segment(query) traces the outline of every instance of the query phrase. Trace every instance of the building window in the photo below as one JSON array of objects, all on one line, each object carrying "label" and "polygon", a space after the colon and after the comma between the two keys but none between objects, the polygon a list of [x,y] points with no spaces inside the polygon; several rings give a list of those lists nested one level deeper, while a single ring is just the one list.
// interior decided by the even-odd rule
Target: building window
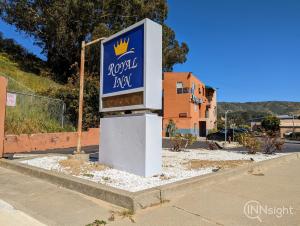
[{"label": "building window", "polygon": [[190,93],[190,88],[186,87],[183,87],[183,83],[181,82],[177,82],[176,85],[177,94]]},{"label": "building window", "polygon": [[187,117],[187,113],[179,113],[179,117],[182,118],[186,118]]},{"label": "building window", "polygon": [[179,94],[183,93],[183,83],[181,82],[177,82],[176,84],[177,94]]}]

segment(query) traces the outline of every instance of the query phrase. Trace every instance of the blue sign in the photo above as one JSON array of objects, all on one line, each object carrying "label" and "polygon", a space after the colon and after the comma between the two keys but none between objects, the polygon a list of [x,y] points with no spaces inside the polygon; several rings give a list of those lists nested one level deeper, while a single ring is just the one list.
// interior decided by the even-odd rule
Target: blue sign
[{"label": "blue sign", "polygon": [[103,43],[103,78],[102,82],[103,90],[103,94],[109,94],[121,91],[125,91],[138,88],[142,88],[144,85],[144,24],[140,25],[141,26],[136,27],[131,30],[120,35],[108,41]]}]

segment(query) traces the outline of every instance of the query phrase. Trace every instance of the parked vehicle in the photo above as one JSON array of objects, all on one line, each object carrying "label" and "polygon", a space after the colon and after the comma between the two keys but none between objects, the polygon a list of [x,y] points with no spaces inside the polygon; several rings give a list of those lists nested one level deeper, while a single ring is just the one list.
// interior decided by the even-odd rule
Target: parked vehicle
[{"label": "parked vehicle", "polygon": [[[233,140],[233,136],[235,137],[240,134],[243,133],[248,133],[248,130],[247,130],[243,128],[238,128],[234,129],[227,129],[227,140],[228,142],[230,137],[232,141]],[[225,129],[223,129],[219,131],[214,133],[208,134],[207,137],[208,140],[213,140],[224,141],[225,139]]]},{"label": "parked vehicle", "polygon": [[300,132],[293,132],[295,133],[292,132],[287,135],[285,133],[285,138],[291,140],[300,140]]},{"label": "parked vehicle", "polygon": [[283,134],[286,136],[287,137],[293,134],[293,132],[287,132]]}]

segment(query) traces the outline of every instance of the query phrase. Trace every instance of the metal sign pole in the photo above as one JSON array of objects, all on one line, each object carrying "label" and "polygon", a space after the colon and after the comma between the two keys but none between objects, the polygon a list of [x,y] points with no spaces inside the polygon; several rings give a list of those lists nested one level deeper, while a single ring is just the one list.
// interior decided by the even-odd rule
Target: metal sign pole
[{"label": "metal sign pole", "polygon": [[225,111],[225,144],[227,141],[227,113],[229,112]]}]

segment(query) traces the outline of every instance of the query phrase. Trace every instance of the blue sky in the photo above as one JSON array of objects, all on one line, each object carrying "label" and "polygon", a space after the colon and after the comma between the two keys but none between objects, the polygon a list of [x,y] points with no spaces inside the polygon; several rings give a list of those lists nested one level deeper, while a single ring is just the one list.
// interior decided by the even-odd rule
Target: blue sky
[{"label": "blue sky", "polygon": [[[175,65],[174,71],[191,71],[201,80],[207,84],[218,88],[218,101],[232,101],[236,102],[277,100],[300,101],[300,1],[296,0],[191,0],[187,1],[177,0],[168,0],[169,12],[167,24],[173,28],[179,41],[185,41],[190,47],[187,63]],[[34,53],[40,56],[40,49],[32,44],[33,40],[20,33],[15,32],[13,28],[0,21],[1,32],[7,37],[13,38]]]},{"label": "blue sky", "polygon": [[187,62],[183,65],[175,65],[175,71],[191,71],[206,83],[219,88],[219,101],[254,101],[281,100],[300,101],[300,0],[294,0],[191,0],[187,1],[175,0],[169,0],[169,14],[167,22],[176,32],[176,37],[180,40],[188,43],[190,50]]}]

